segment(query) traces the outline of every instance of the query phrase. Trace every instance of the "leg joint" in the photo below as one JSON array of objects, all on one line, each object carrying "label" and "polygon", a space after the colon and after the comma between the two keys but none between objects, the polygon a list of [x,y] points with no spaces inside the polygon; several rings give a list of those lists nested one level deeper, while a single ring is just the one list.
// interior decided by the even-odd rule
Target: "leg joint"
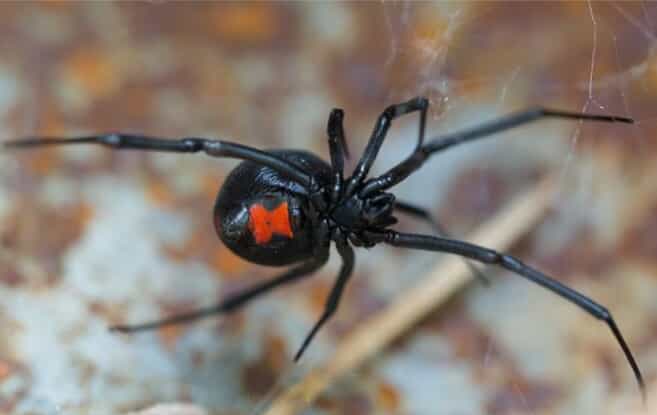
[{"label": "leg joint", "polygon": [[205,146],[204,147],[205,140],[200,139],[196,138],[186,138],[182,140],[182,143],[184,147],[184,151],[193,152],[197,152],[203,150]]},{"label": "leg joint", "polygon": [[596,305],[596,317],[608,323],[613,322],[614,320],[610,311],[605,307],[601,305],[597,304]]},{"label": "leg joint", "polygon": [[424,110],[428,108],[429,106],[429,100],[425,97],[421,97],[416,97],[415,100],[419,109]]},{"label": "leg joint", "polygon": [[103,144],[112,147],[120,147],[125,142],[124,137],[120,134],[116,133],[112,133],[105,136],[100,137],[99,141]]}]

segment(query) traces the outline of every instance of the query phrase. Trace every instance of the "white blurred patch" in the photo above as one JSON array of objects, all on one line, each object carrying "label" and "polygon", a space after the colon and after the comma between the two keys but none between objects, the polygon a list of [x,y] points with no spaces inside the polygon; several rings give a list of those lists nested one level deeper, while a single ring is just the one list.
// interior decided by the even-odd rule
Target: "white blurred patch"
[{"label": "white blurred patch", "polygon": [[[559,379],[569,372],[568,359],[562,358],[568,354],[568,321],[572,321],[572,315],[583,312],[550,292],[518,276],[507,274],[508,278],[497,279],[490,287],[481,288],[473,295],[468,296],[468,306],[471,316],[490,332],[495,333],[495,337],[505,352],[509,354],[526,376],[544,379]],[[551,310],[547,315],[544,310]]]},{"label": "white blurred patch", "polygon": [[325,125],[330,111],[332,107],[332,100],[325,94],[318,92],[308,92],[291,97],[283,108],[281,125],[282,135],[286,141],[286,147],[294,149],[304,149],[312,151],[317,141],[316,132],[325,130],[317,126]]},{"label": "white blurred patch", "polygon": [[75,29],[72,23],[72,14],[49,12],[46,9],[32,8],[29,13],[22,13],[18,14],[20,21],[16,26],[25,31],[27,36],[36,40],[46,46],[53,47],[68,41],[73,34]]},{"label": "white blurred patch", "polygon": [[304,24],[304,30],[308,35],[304,38],[312,38],[314,43],[319,47],[318,42],[326,42],[328,45],[343,48],[349,48],[356,35],[355,26],[351,14],[345,10],[345,4],[338,2],[315,3],[314,7],[306,7],[302,9],[305,18],[301,20]]},{"label": "white blurred patch", "polygon": [[[9,321],[14,321],[22,329],[9,339],[10,349],[20,354],[19,361],[29,362],[37,371],[32,372],[32,387],[24,402],[51,402],[56,406],[75,408],[93,402],[95,414],[112,413],[110,408],[147,400],[175,396],[179,393],[179,363],[176,354],[167,352],[154,333],[125,336],[109,333],[107,327],[112,323],[92,311],[90,304],[94,302],[108,306],[125,305],[124,315],[132,322],[161,317],[156,301],[210,304],[216,301],[218,281],[204,265],[193,263],[173,263],[161,251],[161,243],[180,243],[188,233],[189,224],[180,215],[160,211],[148,203],[142,192],[132,185],[109,179],[93,179],[80,189],[87,201],[93,204],[94,218],[77,244],[70,249],[64,259],[62,283],[46,291],[34,292],[7,289],[0,292],[0,302],[5,308]],[[197,351],[204,348],[196,342],[189,347]],[[205,342],[205,347],[218,344],[214,341]]]},{"label": "white blurred patch", "polygon": [[20,80],[7,68],[0,65],[0,117],[5,116],[8,111],[15,105],[18,97],[18,92],[20,88]]},{"label": "white blurred patch", "polygon": [[438,336],[428,335],[419,335],[414,338],[410,346],[406,349],[391,355],[383,361],[380,369],[385,379],[399,389],[403,398],[403,412],[416,415],[467,414],[479,413],[486,398],[475,380],[474,368],[467,362],[457,362],[448,343]]}]

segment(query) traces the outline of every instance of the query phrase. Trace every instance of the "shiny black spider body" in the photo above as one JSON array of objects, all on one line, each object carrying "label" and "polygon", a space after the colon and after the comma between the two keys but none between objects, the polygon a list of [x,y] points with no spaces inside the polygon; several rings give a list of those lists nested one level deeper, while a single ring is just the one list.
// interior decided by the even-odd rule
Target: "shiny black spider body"
[{"label": "shiny black spider body", "polygon": [[[275,170],[251,161],[244,161],[232,170],[222,186],[215,204],[214,215],[215,228],[223,243],[238,255],[247,260],[261,265],[278,266],[288,265],[309,259],[315,254],[314,233],[316,227],[311,219],[315,217],[311,205],[305,196],[303,187]],[[287,150],[275,150],[270,152],[305,171],[314,171],[317,185],[324,187],[329,185],[331,178],[331,170],[328,164],[316,156],[308,152]],[[280,216],[271,212],[281,212]]]},{"label": "shiny black spider body", "polygon": [[[304,341],[294,359],[299,359],[316,333],[335,312],[354,265],[353,247],[370,247],[382,243],[399,247],[449,253],[486,264],[497,265],[542,286],[574,304],[607,325],[621,347],[643,393],[644,385],[640,370],[628,346],[609,311],[603,306],[511,256],[483,247],[446,237],[402,233],[389,228],[397,222],[394,213],[401,212],[426,220],[441,234],[440,226],[425,209],[396,199],[388,190],[419,169],[433,155],[454,146],[545,118],[551,118],[632,123],[630,118],[567,112],[538,108],[520,112],[468,129],[434,138],[425,143],[424,137],[428,100],[419,96],[408,101],[387,107],[379,117],[364,152],[351,175],[345,179],[344,161],[348,153],[343,128],[343,111],[335,108],[330,114],[327,131],[330,154],[330,164],[307,152],[291,150],[264,151],[230,142],[200,138],[186,138],[175,140],[124,134],[111,134],[72,138],[32,138],[4,142],[4,149],[30,148],[39,146],[88,143],[104,145],[116,149],[130,149],[185,153],[204,152],[211,156],[244,159],[228,176],[218,196],[214,211],[215,228],[222,241],[238,255],[254,263],[279,266],[297,264],[282,274],[226,299],[217,305],[163,320],[134,326],[115,326],[114,331],[130,332],[188,321],[211,315],[233,311],[257,296],[284,284],[298,280],[313,273],[328,261],[330,245],[333,241],[342,260],[342,265],[322,315]],[[375,160],[393,120],[412,111],[420,114],[418,139],[415,148],[408,157],[381,175],[369,178],[368,173]]]}]

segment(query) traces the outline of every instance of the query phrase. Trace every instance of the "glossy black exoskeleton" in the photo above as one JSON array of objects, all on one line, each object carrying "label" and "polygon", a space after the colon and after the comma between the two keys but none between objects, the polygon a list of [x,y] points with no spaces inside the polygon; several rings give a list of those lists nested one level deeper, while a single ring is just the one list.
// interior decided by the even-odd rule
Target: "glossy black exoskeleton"
[{"label": "glossy black exoskeleton", "polygon": [[[528,266],[512,256],[465,242],[444,237],[402,233],[389,228],[396,223],[395,212],[404,213],[426,220],[440,233],[440,226],[425,209],[397,200],[388,190],[419,169],[432,155],[457,145],[482,138],[541,119],[552,118],[632,123],[631,119],[622,117],[568,112],[537,108],[513,114],[464,130],[434,138],[425,143],[424,137],[428,100],[419,97],[386,108],[379,117],[363,154],[350,177],[344,178],[344,162],[347,152],[343,128],[343,112],[337,108],[330,113],[327,130],[330,155],[330,164],[307,152],[288,150],[263,151],[231,142],[201,138],[166,139],[136,135],[112,134],[70,138],[32,138],[4,142],[3,149],[14,149],[67,144],[99,144],[118,149],[131,149],[186,153],[203,152],[211,156],[244,159],[227,178],[217,198],[214,214],[215,228],[222,241],[237,254],[249,261],[266,265],[282,265],[297,264],[280,275],[226,299],[217,305],[167,319],[134,326],[115,326],[115,330],[129,332],[189,321],[214,314],[230,312],[254,298],[279,286],[308,276],[328,261],[330,243],[334,242],[343,263],[322,315],[305,339],[294,359],[299,359],[316,333],[336,310],[345,286],[353,270],[354,258],[353,246],[370,247],[380,243],[406,248],[451,253],[482,263],[500,266],[549,290],[576,305],[608,326],[621,348],[643,392],[645,388],[640,370],[611,313],[603,306],[571,288]],[[407,158],[377,177],[367,178],[393,119],[412,112],[418,112],[420,116],[418,140],[414,150]]]},{"label": "glossy black exoskeleton", "polygon": [[[311,258],[314,252],[313,233],[316,227],[312,222],[311,205],[303,194],[303,187],[275,170],[251,161],[244,161],[235,168],[226,179],[216,200],[214,211],[214,222],[217,233],[222,241],[235,253],[248,261],[263,265],[278,266],[293,264]],[[328,164],[313,154],[304,151],[274,150],[270,152],[302,169],[315,172],[315,179],[320,186],[327,186],[331,180],[331,169]]]}]

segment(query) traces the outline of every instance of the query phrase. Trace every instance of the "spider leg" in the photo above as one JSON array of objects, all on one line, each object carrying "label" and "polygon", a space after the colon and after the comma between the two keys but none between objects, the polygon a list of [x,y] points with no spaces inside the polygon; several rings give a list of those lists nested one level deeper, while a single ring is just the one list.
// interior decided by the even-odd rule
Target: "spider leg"
[{"label": "spider leg", "polygon": [[626,117],[561,111],[542,108],[537,108],[508,115],[492,121],[487,122],[475,127],[436,137],[424,145],[417,147],[413,154],[381,176],[368,180],[360,191],[362,197],[375,192],[387,189],[397,184],[421,167],[431,155],[457,145],[482,138],[539,120],[549,118],[611,122],[633,123],[632,119]]},{"label": "spider leg", "polygon": [[343,125],[344,111],[341,109],[336,108],[331,111],[328,122],[327,129],[327,133],[329,137],[329,145],[332,165],[334,169],[342,171],[344,167],[344,160],[350,157],[348,146],[346,139]]},{"label": "spider leg", "polygon": [[[443,237],[451,238],[450,234],[447,230],[427,209],[402,201],[396,200],[395,203],[395,209],[403,213],[425,221],[431,226],[436,234]],[[464,259],[464,262],[468,268],[471,274],[478,278],[480,282],[487,286],[491,283],[490,279],[470,261]]]},{"label": "spider leg", "polygon": [[290,163],[270,153],[240,144],[224,141],[199,138],[185,138],[174,140],[137,135],[114,133],[112,134],[98,135],[70,138],[31,138],[8,141],[0,144],[0,149],[23,149],[56,145],[90,144],[103,145],[115,149],[125,149],[185,153],[203,152],[211,156],[233,158],[251,161],[265,165],[298,182],[307,188],[315,186],[312,176]]},{"label": "spider leg", "polygon": [[426,114],[429,103],[427,99],[423,97],[416,97],[403,103],[392,105],[386,108],[378,118],[368,143],[361,158],[358,163],[350,180],[347,189],[347,194],[352,194],[359,184],[360,185],[368,173],[377,156],[381,146],[390,127],[392,120],[403,115],[416,111],[420,112],[418,143],[418,148],[422,145],[424,138],[426,119]]},{"label": "spider leg", "polygon": [[119,325],[110,327],[110,331],[116,331],[126,333],[130,333],[154,329],[165,326],[185,323],[200,319],[218,314],[229,313],[242,306],[251,300],[276,288],[284,284],[296,281],[311,274],[316,271],[328,261],[328,250],[325,250],[321,255],[309,261],[291,269],[282,274],[228,297],[220,303],[216,305],[192,311],[188,313],[173,316],[166,319],[134,325]]},{"label": "spider leg", "polygon": [[329,117],[327,128],[327,132],[329,139],[329,146],[332,170],[334,177],[333,189],[331,191],[331,199],[332,203],[336,203],[339,199],[342,193],[342,189],[344,172],[344,161],[348,156],[348,149],[345,137],[343,123],[344,112],[340,109],[333,109]]},{"label": "spider leg", "polygon": [[302,345],[296,354],[293,360],[298,361],[320,328],[327,322],[337,309],[344,289],[352,273],[354,265],[354,251],[345,241],[339,241],[335,244],[342,259],[343,263],[335,283],[329,295],[323,314],[303,341]]},{"label": "spider leg", "polygon": [[606,323],[620,346],[633,372],[645,402],[645,386],[642,374],[629,347],[611,314],[605,307],[573,289],[528,266],[512,256],[497,252],[487,248],[461,241],[418,234],[405,234],[392,231],[388,231],[384,234],[372,234],[368,236],[394,246],[415,249],[451,253],[487,264],[494,264],[525,278],[549,290],[568,301],[578,306],[592,316]]}]

